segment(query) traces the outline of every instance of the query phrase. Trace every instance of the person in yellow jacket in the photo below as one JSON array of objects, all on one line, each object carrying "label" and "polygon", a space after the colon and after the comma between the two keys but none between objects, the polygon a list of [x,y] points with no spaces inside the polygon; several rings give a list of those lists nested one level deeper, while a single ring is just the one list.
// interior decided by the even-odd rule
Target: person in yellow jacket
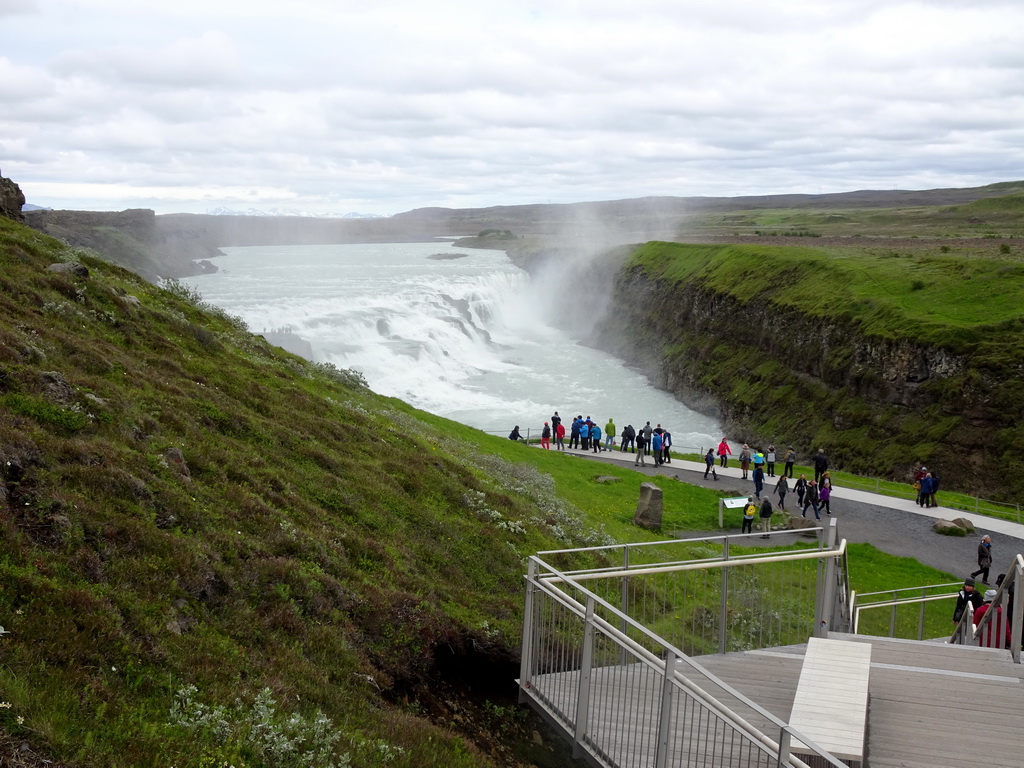
[{"label": "person in yellow jacket", "polygon": [[610,451],[614,446],[614,439],[616,435],[616,428],[612,418],[609,419],[604,428],[604,436],[605,444],[603,450],[606,451]]}]

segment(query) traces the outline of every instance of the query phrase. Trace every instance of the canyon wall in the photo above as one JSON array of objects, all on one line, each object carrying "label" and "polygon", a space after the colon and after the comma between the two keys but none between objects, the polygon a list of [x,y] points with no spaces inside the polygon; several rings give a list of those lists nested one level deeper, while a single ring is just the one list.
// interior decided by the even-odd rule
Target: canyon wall
[{"label": "canyon wall", "polygon": [[[731,439],[759,446],[794,447],[804,459],[823,447],[837,468],[908,482],[915,468],[923,464],[939,473],[947,489],[955,487],[989,498],[1011,499],[1024,488],[1014,457],[1024,450],[1022,418],[1024,355],[1009,338],[1020,335],[1017,321],[979,329],[915,332],[913,323],[866,323],[837,298],[834,311],[827,300],[812,311],[784,298],[778,285],[811,294],[821,275],[821,262],[812,260],[813,268],[781,267],[782,278],[746,292],[725,287],[712,266],[696,267],[691,275],[673,276],[671,258],[660,268],[622,257],[609,285],[590,287],[608,292],[608,310],[586,340],[644,371],[656,385],[670,391],[687,404],[721,418]],[[721,256],[720,248],[715,255],[723,266],[749,278],[749,269]],[[543,257],[525,263],[534,276],[543,272]],[[677,244],[660,244],[668,250],[688,248]],[[636,255],[650,244],[632,249]],[[1004,279],[1018,280],[1016,271]]]}]

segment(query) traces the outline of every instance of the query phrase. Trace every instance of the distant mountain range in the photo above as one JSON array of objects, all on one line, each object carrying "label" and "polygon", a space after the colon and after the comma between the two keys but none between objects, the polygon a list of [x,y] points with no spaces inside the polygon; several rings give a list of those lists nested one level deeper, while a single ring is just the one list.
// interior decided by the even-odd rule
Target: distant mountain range
[{"label": "distant mountain range", "polygon": [[207,211],[207,215],[229,216],[274,217],[297,217],[343,219],[378,219],[387,217],[375,214],[352,212],[342,214],[332,213],[323,214],[293,209],[284,209],[274,208],[267,210],[252,208],[244,210],[239,210],[221,207]]}]

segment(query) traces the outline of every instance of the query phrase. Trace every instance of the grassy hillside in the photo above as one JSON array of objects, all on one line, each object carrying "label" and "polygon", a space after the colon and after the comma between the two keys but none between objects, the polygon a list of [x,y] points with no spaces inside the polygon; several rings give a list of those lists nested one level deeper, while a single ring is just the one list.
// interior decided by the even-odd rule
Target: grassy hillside
[{"label": "grassy hillside", "polygon": [[[306,363],[248,333],[239,321],[209,308],[181,285],[162,290],[130,272],[0,218],[0,625],[0,764],[42,766],[416,766],[565,765],[565,752],[531,738],[540,725],[513,704],[525,556],[542,549],[654,538],[630,524],[641,475],[511,443],[421,412],[366,390],[357,373]],[[717,523],[717,496],[663,477],[667,530],[710,529]],[[860,590],[884,588],[884,568],[862,572]],[[597,483],[597,475],[617,475],[621,483]],[[48,268],[74,264],[78,274]]]}]

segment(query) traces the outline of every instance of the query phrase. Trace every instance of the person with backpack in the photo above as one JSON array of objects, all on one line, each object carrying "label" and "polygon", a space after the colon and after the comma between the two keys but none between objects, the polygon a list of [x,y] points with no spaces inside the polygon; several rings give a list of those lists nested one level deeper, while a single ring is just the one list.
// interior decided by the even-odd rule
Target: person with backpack
[{"label": "person with backpack", "polygon": [[554,430],[555,436],[556,448],[561,451],[565,450],[564,438],[565,434],[565,426],[559,421]]},{"label": "person with backpack", "polygon": [[548,422],[545,422],[542,430],[540,443],[542,448],[550,450],[551,429]]},{"label": "person with backpack", "polygon": [[601,451],[601,436],[602,434],[601,429],[597,424],[593,424],[590,428],[590,437],[593,452],[597,453]]},{"label": "person with backpack", "polygon": [[663,462],[663,437],[661,432],[654,431],[651,436],[651,452],[653,456],[655,466],[661,466]]},{"label": "person with backpack", "polygon": [[793,479],[794,467],[796,457],[796,453],[793,446],[789,446],[784,459],[785,462],[783,474],[788,475],[789,479]]},{"label": "person with backpack", "polygon": [[752,533],[752,528],[753,522],[758,510],[758,505],[754,502],[754,498],[751,495],[748,499],[743,512],[743,520],[741,530],[741,534],[748,533]]}]

